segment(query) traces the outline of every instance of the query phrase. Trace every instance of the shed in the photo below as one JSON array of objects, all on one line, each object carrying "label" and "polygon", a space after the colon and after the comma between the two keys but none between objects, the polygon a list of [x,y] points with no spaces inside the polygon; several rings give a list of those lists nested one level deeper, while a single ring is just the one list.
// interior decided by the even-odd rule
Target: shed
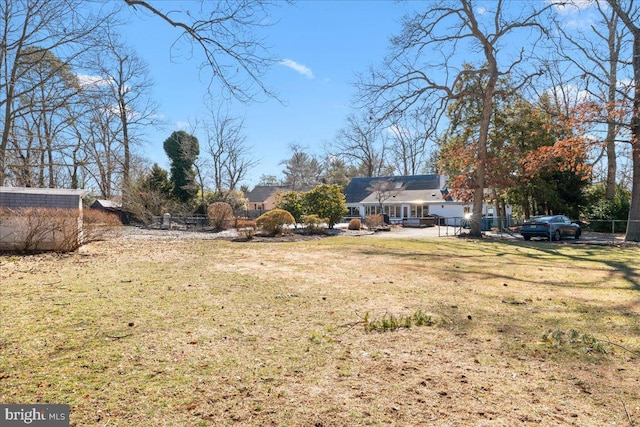
[{"label": "shed", "polygon": [[69,209],[77,209],[82,210],[82,198],[89,192],[79,189],[62,189],[42,188],[20,187],[0,187],[0,208],[11,209],[17,209],[33,207]]},{"label": "shed", "polygon": [[129,225],[131,221],[132,214],[129,212],[122,209],[122,203],[110,200],[97,199],[90,205],[90,209],[95,209],[100,211],[114,214],[118,216],[122,224]]},{"label": "shed", "polygon": [[[61,189],[21,187],[0,187],[0,250],[57,250],[78,245],[82,237],[82,198],[89,192],[79,189]],[[51,213],[39,211],[33,208],[49,209]]]}]

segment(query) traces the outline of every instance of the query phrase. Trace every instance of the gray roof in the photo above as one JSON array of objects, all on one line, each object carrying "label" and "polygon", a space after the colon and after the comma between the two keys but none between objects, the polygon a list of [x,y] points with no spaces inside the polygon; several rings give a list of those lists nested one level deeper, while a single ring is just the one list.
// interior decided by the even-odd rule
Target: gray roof
[{"label": "gray roof", "polygon": [[261,203],[267,200],[271,196],[276,193],[280,191],[290,191],[291,189],[285,186],[257,186],[252,190],[245,194],[245,198],[250,202],[257,203]]},{"label": "gray roof", "polygon": [[22,187],[0,187],[0,193],[25,194],[31,194],[54,195],[74,195],[82,197],[90,193],[86,190],[82,189],[70,189],[48,188]]},{"label": "gray roof", "polygon": [[100,206],[104,208],[113,209],[118,209],[122,208],[122,203],[116,202],[114,201],[101,199],[97,199],[92,205],[92,207],[96,206],[94,207]]},{"label": "gray roof", "polygon": [[371,202],[375,201],[375,197],[371,197],[372,191],[368,189],[373,183],[384,181],[392,183],[397,191],[396,197],[392,200],[407,202],[414,201],[443,200],[444,198],[440,188],[440,176],[436,174],[428,175],[398,176],[376,177],[367,177],[353,178],[344,190],[347,204],[355,204],[365,202]]},{"label": "gray roof", "polygon": [[59,189],[43,188],[21,187],[0,187],[0,207],[11,209],[33,208],[37,207],[48,208],[81,209],[80,201],[82,197],[89,193],[85,190],[75,189]]}]

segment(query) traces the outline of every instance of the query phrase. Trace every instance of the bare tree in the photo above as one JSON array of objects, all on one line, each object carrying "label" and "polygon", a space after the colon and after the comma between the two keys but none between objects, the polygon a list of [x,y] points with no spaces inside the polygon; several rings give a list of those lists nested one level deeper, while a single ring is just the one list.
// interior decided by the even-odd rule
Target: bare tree
[{"label": "bare tree", "polygon": [[391,122],[392,124],[387,128],[391,135],[390,149],[393,155],[394,169],[404,176],[419,174],[424,168],[426,162],[427,150],[431,136],[434,130],[423,120],[424,116],[413,113],[408,115],[402,115],[398,118],[394,118]]},{"label": "bare tree", "polygon": [[78,147],[77,156],[83,158],[82,170],[98,188],[101,196],[108,199],[116,195],[121,170],[119,166],[122,162],[122,147],[117,138],[121,125],[113,109],[112,99],[104,94],[102,89],[86,87],[82,93],[83,100],[82,105],[73,123]]},{"label": "bare tree", "polygon": [[379,204],[380,213],[384,212],[383,211],[383,205],[385,201],[390,199],[394,197],[399,194],[399,188],[393,180],[379,179],[374,181],[367,187],[367,191],[373,193],[375,198]]},{"label": "bare tree", "polygon": [[612,9],[629,31],[633,39],[632,58],[631,60],[633,71],[634,90],[633,95],[633,106],[629,126],[631,133],[632,181],[632,195],[628,222],[625,239],[627,241],[640,241],[640,5],[634,4],[633,0],[624,1],[620,0],[606,0]]},{"label": "bare tree", "polygon": [[314,156],[307,153],[305,147],[296,143],[291,143],[289,149],[291,156],[287,159],[279,163],[284,166],[283,173],[284,177],[283,184],[289,187],[294,191],[303,191],[320,184],[322,180],[323,170],[322,165]]},{"label": "bare tree", "polygon": [[[155,7],[150,1],[137,0],[124,0],[126,4],[137,10],[148,12],[177,29],[181,30],[182,34],[172,47],[177,47],[184,43],[188,45],[189,56],[203,57],[201,67],[210,71],[212,81],[218,81],[226,93],[241,101],[250,101],[262,95],[274,96],[273,92],[265,85],[262,79],[265,69],[277,62],[269,54],[269,50],[263,37],[259,37],[259,31],[270,26],[267,9],[277,2],[270,0],[225,0],[212,2],[202,0],[192,4],[200,6],[176,10],[173,5],[164,7],[160,1]],[[172,58],[176,58],[172,51]]]},{"label": "bare tree", "polygon": [[[11,156],[7,163],[8,170],[12,171],[17,185],[51,187],[59,185],[58,178],[62,164],[62,154],[67,147],[66,139],[62,134],[68,126],[68,110],[64,108],[76,95],[79,88],[77,81],[69,66],[64,65],[53,53],[29,48],[22,57],[19,69],[23,76],[21,84],[25,86],[35,86],[36,90],[30,91],[21,96],[17,105],[21,107],[14,117],[12,136],[9,142],[8,154]],[[22,72],[23,67],[29,71]]]},{"label": "bare tree", "polygon": [[149,126],[157,126],[157,105],[150,97],[150,92],[152,85],[147,64],[130,48],[123,44],[111,31],[107,31],[100,40],[95,40],[95,44],[101,47],[90,63],[84,65],[97,75],[92,77],[99,83],[94,85],[94,89],[100,90],[108,111],[115,116],[114,124],[117,124],[114,137],[121,147],[122,156],[121,161],[121,186],[124,206],[128,203],[127,193],[132,183],[131,176],[131,168],[132,150],[134,143],[139,141],[141,131]]},{"label": "bare tree", "polygon": [[590,26],[587,31],[577,30],[573,32],[566,28],[562,21],[558,22],[556,26],[560,35],[558,51],[562,58],[577,68],[577,76],[574,80],[583,87],[585,92],[604,106],[605,113],[602,120],[606,127],[606,132],[603,149],[596,161],[606,155],[607,163],[606,186],[606,199],[613,199],[616,189],[616,182],[618,166],[616,148],[616,143],[620,130],[617,110],[621,109],[621,105],[628,96],[628,89],[620,82],[625,80],[620,74],[622,66],[620,55],[629,47],[628,38],[629,31],[621,22],[614,10],[599,2],[593,2],[593,7],[597,12],[599,20]]},{"label": "bare tree", "polygon": [[[97,31],[104,23],[112,18],[113,14],[100,8],[94,8],[97,12],[91,12],[83,6],[82,0],[57,1],[41,0],[0,0],[0,84],[0,185],[4,185],[7,175],[7,151],[16,119],[31,108],[18,100],[31,95],[42,85],[59,75],[59,69],[70,65],[92,46],[86,43],[88,35]],[[29,66],[25,66],[28,62],[26,57],[33,56],[45,51],[58,53],[58,68],[53,68],[41,76],[41,81],[35,82],[25,77],[39,64],[35,61]],[[64,51],[64,57],[59,54]]]},{"label": "bare tree", "polygon": [[[114,108],[118,111],[121,127],[118,138],[124,149],[122,155],[122,178],[125,190],[130,181],[131,145],[135,140],[133,129],[151,111],[150,104],[143,105],[142,98],[137,98],[146,82],[141,76],[145,76],[144,65],[131,51],[109,35],[108,28],[121,8],[136,13],[149,13],[183,32],[172,46],[172,59],[179,48],[187,45],[187,59],[201,60],[201,69],[210,73],[212,87],[215,82],[220,83],[226,94],[242,101],[249,101],[264,96],[275,96],[264,84],[262,78],[266,68],[277,61],[269,54],[262,31],[271,25],[268,16],[268,7],[279,2],[268,0],[234,0],[189,2],[179,11],[161,2],[154,3],[141,0],[126,0],[120,3],[97,3],[78,0],[53,1],[47,0],[0,0],[0,185],[4,185],[7,175],[7,148],[18,143],[15,123],[32,108],[21,101],[56,75],[58,69],[41,76],[42,81],[36,82],[26,78],[36,64],[26,67],[25,55],[36,55],[41,52],[55,52],[59,57],[60,67],[89,66],[80,60],[91,49],[102,49],[99,66],[108,71],[108,77],[113,83]],[[244,165],[237,161],[235,168],[240,171]]]},{"label": "bare tree", "polygon": [[381,129],[379,123],[368,116],[361,116],[353,114],[348,117],[345,127],[339,130],[336,137],[329,150],[335,155],[345,159],[365,176],[370,177],[379,176],[387,174],[391,174],[388,166],[387,157],[388,146],[387,135]]},{"label": "bare tree", "polygon": [[207,108],[207,117],[203,120],[204,132],[206,133],[207,147],[206,151],[210,158],[211,170],[215,192],[221,195],[236,190],[239,184],[246,176],[250,169],[256,165],[258,161],[251,156],[251,148],[247,145],[243,119],[233,116],[227,111],[223,111],[222,106],[210,103]]},{"label": "bare tree", "polygon": [[[475,7],[473,0],[429,2],[426,11],[405,19],[402,33],[392,39],[393,49],[381,71],[373,70],[369,81],[363,80],[360,85],[365,93],[373,114],[386,118],[413,108],[435,117],[442,117],[449,102],[465,96],[475,96],[482,103],[481,116],[476,137],[475,168],[473,172],[473,215],[470,234],[476,237],[481,237],[481,219],[484,196],[487,156],[487,142],[492,115],[492,99],[498,94],[497,85],[500,76],[509,75],[515,83],[513,90],[519,90],[539,74],[538,69],[529,67],[528,61],[546,29],[539,22],[540,18],[552,5],[535,2],[518,2],[517,6],[509,8],[508,2],[501,0],[491,4],[491,9]],[[467,73],[479,73],[485,77],[483,89],[477,93],[463,93],[458,90],[464,85],[456,85],[457,81]],[[478,65],[464,70],[463,63],[469,63],[475,59]],[[433,121],[437,126],[439,119]]]}]

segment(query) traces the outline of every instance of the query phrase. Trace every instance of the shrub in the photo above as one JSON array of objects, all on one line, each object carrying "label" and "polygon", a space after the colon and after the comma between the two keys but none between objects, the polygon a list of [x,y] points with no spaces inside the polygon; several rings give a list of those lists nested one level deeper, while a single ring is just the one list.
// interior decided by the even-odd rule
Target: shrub
[{"label": "shrub", "polygon": [[362,222],[361,221],[359,218],[354,218],[350,220],[348,227],[349,230],[361,230],[362,226]]},{"label": "shrub", "polygon": [[83,209],[83,219],[82,242],[83,244],[103,239],[106,233],[123,225],[120,218],[116,213],[102,211],[97,209]]},{"label": "shrub", "polygon": [[233,217],[233,211],[232,207],[229,203],[223,202],[214,202],[208,206],[207,212],[210,223],[210,225],[216,229],[220,230],[224,230],[230,228]]},{"label": "shrub", "polygon": [[605,191],[603,186],[596,186],[590,190],[590,197],[592,200],[590,204],[585,210],[585,214],[591,221],[591,230],[599,232],[611,232],[613,223],[615,232],[625,232],[627,225],[626,221],[629,215],[631,195],[629,191],[620,186],[616,186],[616,191],[613,199],[609,200],[605,199]]},{"label": "shrub", "polygon": [[295,223],[293,216],[287,211],[280,209],[274,209],[260,216],[256,221],[257,226],[261,228],[264,233],[268,235],[277,235],[282,234],[288,231],[285,227],[285,225],[291,225]]},{"label": "shrub", "polygon": [[238,234],[238,237],[248,239],[246,240],[251,240],[254,236],[256,228],[257,228],[256,221],[243,219],[238,219],[236,225],[237,230]]},{"label": "shrub", "polygon": [[369,216],[365,218],[365,222],[366,226],[370,229],[374,229],[380,227],[384,224],[384,219],[383,215],[379,214],[375,214]]},{"label": "shrub", "polygon": [[79,216],[79,211],[74,209],[59,209],[32,207],[33,208],[10,209],[3,209],[0,213],[0,233],[4,238],[2,243],[5,249],[23,252],[38,252],[45,251],[68,252],[76,250],[83,242],[82,235],[82,223]]},{"label": "shrub", "polygon": [[320,218],[319,216],[314,214],[315,215],[306,215],[304,218],[304,223],[306,227],[305,229],[308,234],[325,234],[325,229],[324,225],[329,221],[325,218]]},{"label": "shrub", "polygon": [[83,225],[109,226],[110,227],[123,225],[118,215],[114,213],[110,212],[106,212],[98,209],[84,209],[83,212]]}]

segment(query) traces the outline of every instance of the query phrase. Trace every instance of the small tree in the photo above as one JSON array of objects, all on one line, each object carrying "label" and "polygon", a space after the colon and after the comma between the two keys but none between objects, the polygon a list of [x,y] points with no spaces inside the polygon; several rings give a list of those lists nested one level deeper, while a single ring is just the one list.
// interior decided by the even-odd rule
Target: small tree
[{"label": "small tree", "polygon": [[159,216],[166,212],[170,212],[174,210],[176,202],[173,196],[173,186],[168,177],[168,172],[155,163],[148,175],[140,177],[130,190],[131,197],[128,209],[136,219],[145,223],[149,223],[153,216]]},{"label": "small tree", "polygon": [[304,194],[304,199],[305,211],[309,214],[315,214],[322,218],[326,218],[329,224],[329,228],[333,228],[335,224],[341,220],[348,212],[346,205],[346,200],[342,191],[342,187],[338,185],[333,185],[323,184]]},{"label": "small tree", "polygon": [[374,194],[376,200],[379,204],[380,212],[381,214],[383,211],[383,205],[385,201],[390,199],[398,194],[398,190],[394,182],[390,180],[376,180],[370,184],[367,190]]},{"label": "small tree", "polygon": [[294,218],[296,223],[301,223],[302,219],[305,214],[304,198],[303,193],[295,191],[291,191],[287,192],[280,192],[276,195],[277,201],[276,208],[288,211]]}]

